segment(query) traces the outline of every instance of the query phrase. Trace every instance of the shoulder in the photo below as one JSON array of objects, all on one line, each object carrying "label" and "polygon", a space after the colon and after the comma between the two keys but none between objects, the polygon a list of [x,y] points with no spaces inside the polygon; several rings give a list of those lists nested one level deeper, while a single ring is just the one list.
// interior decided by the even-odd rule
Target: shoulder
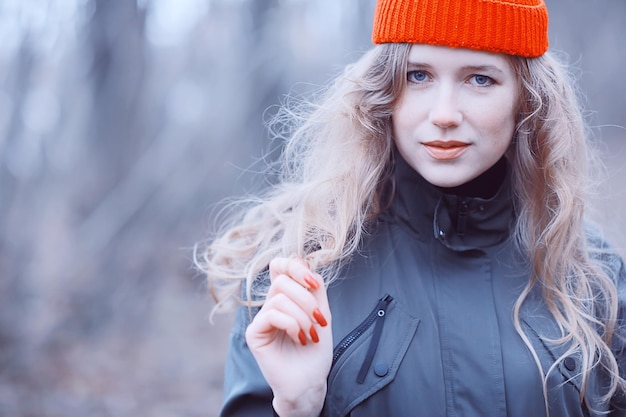
[{"label": "shoulder", "polygon": [[623,259],[617,250],[611,245],[597,226],[590,224],[585,224],[585,231],[589,255],[592,260],[596,261],[603,270],[618,284],[626,286],[626,271]]},{"label": "shoulder", "polygon": [[613,343],[613,349],[621,352],[620,357],[625,357],[619,361],[626,364],[626,268],[622,257],[615,248],[611,246],[597,227],[586,225],[587,240],[589,253],[589,256],[611,281],[614,287],[614,297],[616,298],[617,310],[617,323],[616,333],[618,337],[614,338]]}]

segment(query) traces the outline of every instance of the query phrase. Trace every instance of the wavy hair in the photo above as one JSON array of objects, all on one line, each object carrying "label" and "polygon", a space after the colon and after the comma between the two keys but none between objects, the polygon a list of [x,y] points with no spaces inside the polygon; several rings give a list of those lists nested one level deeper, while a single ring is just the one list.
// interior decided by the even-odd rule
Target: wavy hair
[{"label": "wavy hair", "polygon": [[[539,360],[520,324],[520,308],[534,287],[540,286],[543,300],[559,326],[561,337],[548,342],[560,345],[564,344],[570,347],[544,374],[549,375],[566,356],[578,350],[582,357],[582,369],[588,371],[597,366],[602,366],[609,376],[610,388],[598,401],[605,402],[619,390],[624,392],[626,388],[624,380],[620,378],[618,365],[611,350],[618,317],[617,272],[606,265],[609,258],[614,255],[594,237],[590,237],[584,223],[587,197],[590,184],[590,165],[596,161],[596,156],[587,139],[587,130],[575,90],[573,79],[564,66],[550,52],[541,57],[533,59],[510,57],[511,66],[518,75],[522,93],[520,98],[516,131],[509,157],[512,163],[515,200],[518,216],[514,235],[518,244],[530,260],[532,271],[529,282],[514,306],[514,322],[517,330],[531,350],[540,369]],[[591,408],[591,399],[585,397],[589,372],[582,372],[581,399]],[[547,376],[544,380],[544,394],[547,390]]]},{"label": "wavy hair", "polygon": [[252,289],[254,281],[274,257],[296,255],[305,259],[312,269],[324,272],[326,280],[332,280],[342,263],[356,251],[364,233],[366,222],[380,211],[382,185],[391,174],[393,145],[391,115],[396,98],[401,94],[406,78],[405,68],[409,48],[402,44],[390,44],[374,48],[345,70],[322,96],[319,104],[295,110],[284,107],[274,121],[274,126],[292,133],[288,135],[279,164],[280,177],[278,183],[259,198],[236,203],[248,206],[239,217],[232,218],[219,236],[199,252],[198,265],[208,276],[209,288],[222,307],[238,299],[241,294],[240,285],[244,281],[247,301],[255,298]]},{"label": "wavy hair", "polygon": [[[389,198],[393,161],[392,111],[406,84],[406,70],[410,44],[382,44],[373,48],[334,81],[315,105],[295,110],[286,108],[276,119],[278,126],[287,133],[279,171],[281,176],[277,184],[256,200],[246,200],[239,212],[209,244],[197,248],[196,263],[207,275],[210,289],[220,309],[249,299],[248,306],[262,304],[263,295],[255,294],[255,281],[274,257],[296,255],[303,258],[328,281],[332,281],[340,268],[357,250],[370,220],[384,209]],[[611,273],[591,253],[583,223],[588,175],[587,162],[590,156],[585,124],[570,76],[549,52],[538,58],[508,57],[518,78],[520,93],[515,136],[507,155],[511,163],[518,217],[514,233],[515,240],[532,265],[531,278],[514,307],[513,316],[516,329],[533,354],[538,367],[544,375],[544,394],[547,390],[547,377],[564,357],[574,351],[582,352],[584,370],[602,366],[610,377],[610,389],[601,400],[608,400],[617,390],[626,390],[610,348],[617,318],[617,293]],[[561,329],[561,337],[552,343],[569,343],[570,350],[544,373],[533,346],[520,325],[520,308],[535,287],[540,287],[544,302]],[[585,400],[588,372],[584,372],[581,402]]]}]

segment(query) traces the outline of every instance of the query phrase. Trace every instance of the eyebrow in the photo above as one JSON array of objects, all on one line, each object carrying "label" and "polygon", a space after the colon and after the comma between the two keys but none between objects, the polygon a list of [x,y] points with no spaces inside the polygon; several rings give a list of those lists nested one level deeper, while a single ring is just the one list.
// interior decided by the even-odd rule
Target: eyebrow
[{"label": "eyebrow", "polygon": [[503,73],[503,72],[499,67],[492,65],[479,65],[475,66],[469,65],[471,66],[465,66],[461,68],[464,70],[482,72],[487,71],[485,72],[493,71],[491,72]]},{"label": "eyebrow", "polygon": [[[460,70],[465,71],[487,72],[491,71],[492,72],[496,72],[502,74],[503,72],[501,69],[494,65],[468,65],[460,68]],[[408,63],[408,68],[418,68],[431,69],[432,65],[424,63],[417,62],[413,62],[409,61]]]}]

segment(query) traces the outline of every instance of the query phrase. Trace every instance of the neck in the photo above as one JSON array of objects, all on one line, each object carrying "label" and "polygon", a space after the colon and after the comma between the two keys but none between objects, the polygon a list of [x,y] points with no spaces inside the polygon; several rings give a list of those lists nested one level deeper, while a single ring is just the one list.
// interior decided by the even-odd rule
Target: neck
[{"label": "neck", "polygon": [[454,187],[439,187],[444,193],[467,197],[480,197],[478,198],[488,199],[492,197],[497,193],[505,178],[507,170],[507,164],[504,156],[499,161],[486,171],[474,179],[464,184]]}]

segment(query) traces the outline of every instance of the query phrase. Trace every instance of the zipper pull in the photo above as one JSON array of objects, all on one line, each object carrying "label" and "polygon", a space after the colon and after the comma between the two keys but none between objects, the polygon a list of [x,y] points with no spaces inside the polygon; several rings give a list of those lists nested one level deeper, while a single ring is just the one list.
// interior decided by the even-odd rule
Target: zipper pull
[{"label": "zipper pull", "polygon": [[365,379],[375,355],[382,332],[386,311],[393,298],[388,293],[379,300],[379,301],[375,309],[375,325],[369,347],[363,363],[357,377],[357,383],[362,384],[364,383]]}]

